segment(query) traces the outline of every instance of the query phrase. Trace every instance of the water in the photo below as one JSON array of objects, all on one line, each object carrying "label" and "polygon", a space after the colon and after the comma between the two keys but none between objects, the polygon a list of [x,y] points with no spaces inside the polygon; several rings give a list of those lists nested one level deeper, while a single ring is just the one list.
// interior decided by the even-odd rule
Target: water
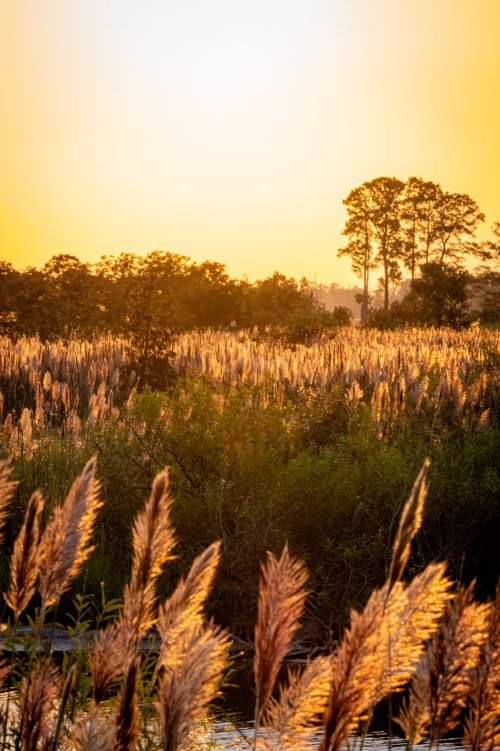
[{"label": "water", "polygon": [[[211,716],[203,726],[199,728],[194,737],[192,747],[194,751],[249,751],[253,748],[254,731],[252,722],[242,720],[241,715],[235,714],[232,719],[221,719],[215,715]],[[393,736],[390,744],[388,734],[380,730],[368,734],[362,742],[361,736],[352,736],[346,746],[346,751],[389,751],[403,751],[406,747],[405,741],[401,738]],[[321,739],[321,729],[317,728],[293,751],[313,751],[318,749]],[[456,738],[440,742],[439,751],[463,751],[460,739]],[[10,692],[9,713],[12,720],[17,720],[17,710],[12,691]],[[8,692],[0,692],[0,709],[6,709]],[[424,741],[418,746],[419,751],[428,751],[428,743]]]},{"label": "water", "polygon": [[[222,749],[226,751],[249,751],[253,745],[253,728],[250,723],[242,724],[237,722],[223,721],[212,719],[199,734],[194,745],[197,751],[205,751],[209,749]],[[393,736],[390,743],[387,733],[380,731],[370,733],[365,737],[363,743],[360,736],[351,736],[345,751],[386,751],[390,748],[394,751],[404,751],[407,743],[401,738]],[[296,748],[296,751],[311,751],[318,749],[321,739],[321,730],[319,729],[311,733],[301,746]],[[440,742],[438,751],[462,751],[461,741],[457,737]],[[428,743],[424,741],[418,745],[419,751],[427,751],[429,747]]]}]

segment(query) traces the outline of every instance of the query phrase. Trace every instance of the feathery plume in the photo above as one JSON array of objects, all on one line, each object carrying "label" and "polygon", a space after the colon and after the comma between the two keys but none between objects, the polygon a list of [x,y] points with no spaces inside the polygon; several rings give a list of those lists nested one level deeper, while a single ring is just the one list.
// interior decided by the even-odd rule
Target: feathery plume
[{"label": "feathery plume", "polygon": [[195,725],[204,719],[206,707],[217,695],[219,680],[228,656],[229,640],[226,634],[212,625],[202,628],[196,628],[186,637],[184,647],[179,661],[168,670],[164,671],[160,677],[158,697],[156,706],[160,716],[163,751],[175,751],[185,744]]},{"label": "feathery plume", "polygon": [[168,471],[164,470],[154,480],[150,497],[145,508],[138,516],[134,524],[133,537],[134,553],[131,580],[124,590],[124,605],[121,616],[127,635],[129,645],[135,645],[155,623],[154,609],[155,597],[155,584],[165,562],[171,559],[175,540],[174,532],[170,517],[172,498],[169,493]]},{"label": "feathery plume", "polygon": [[478,659],[480,649],[486,637],[486,621],[488,605],[473,603],[472,594],[473,584],[466,589],[460,589],[448,607],[440,628],[434,636],[422,658],[411,684],[409,698],[397,719],[410,743],[418,743],[428,731],[431,748],[438,743],[443,734],[453,729],[458,724],[460,712],[465,704],[470,687],[472,671]]},{"label": "feathery plume", "polygon": [[48,748],[53,731],[54,710],[59,692],[59,682],[56,670],[51,664],[47,664],[34,670],[22,680],[19,695],[20,711],[20,732],[23,751],[37,751],[41,748]]},{"label": "feathery plume", "polygon": [[91,669],[93,680],[93,694],[96,705],[100,703],[114,680],[123,668],[126,658],[124,629],[120,623],[115,622],[110,624],[96,635],[95,646],[90,658]]},{"label": "feathery plume", "polygon": [[402,687],[413,673],[424,648],[425,642],[436,630],[449,597],[450,583],[444,575],[444,564],[431,564],[420,576],[416,577],[406,589],[398,582],[388,593],[387,586],[373,592],[363,612],[352,612],[350,626],[332,658],[333,665],[330,695],[324,718],[324,734],[320,747],[321,751],[338,751],[363,715],[387,694]]},{"label": "feathery plume", "polygon": [[110,721],[109,714],[104,716],[96,704],[92,702],[88,713],[82,711],[78,714],[68,739],[71,748],[77,751],[113,751],[114,727]]},{"label": "feathery plume", "polygon": [[10,582],[8,591],[5,595],[5,599],[9,607],[13,610],[16,621],[29,603],[34,593],[39,570],[39,562],[40,556],[39,545],[40,539],[39,520],[44,504],[43,498],[39,492],[35,492],[29,500],[23,525],[14,544],[10,565]]},{"label": "feathery plume", "polygon": [[471,679],[471,686],[468,699],[468,710],[464,725],[464,731],[463,744],[467,751],[489,751],[500,746],[500,580],[496,589],[496,596],[489,610],[487,626],[487,636],[480,648],[478,661],[472,672]]},{"label": "feathery plume", "polygon": [[98,496],[100,485],[95,476],[96,458],[92,457],[85,466],[82,473],[74,482],[62,507],[57,508],[52,519],[47,525],[42,538],[40,558],[40,577],[39,590],[46,608],[55,603],[68,586],[70,579],[76,575],[92,549],[89,545],[97,513],[102,504]]},{"label": "feathery plume", "polygon": [[292,559],[286,545],[278,561],[272,553],[268,553],[267,561],[262,568],[262,576],[259,585],[258,615],[255,630],[255,648],[254,671],[256,686],[256,725],[271,694],[281,664],[290,647],[291,640],[303,611],[306,594],[304,587],[307,577],[303,562]]},{"label": "feathery plume", "polygon": [[263,721],[265,732],[264,737],[259,738],[260,745],[271,751],[289,751],[306,745],[307,737],[324,711],[325,706],[329,695],[332,669],[331,658],[320,656],[309,662],[303,670],[294,669],[289,671],[287,684],[281,688],[278,700],[270,698],[266,706]]},{"label": "feathery plume", "polygon": [[351,626],[345,633],[341,643],[334,653],[332,659],[332,677],[328,702],[324,717],[324,732],[319,751],[338,751],[356,724],[358,718],[366,709],[377,686],[382,666],[381,657],[377,650],[378,639],[384,611],[385,596],[382,590],[376,590],[371,595],[362,613],[351,611]]},{"label": "feathery plume", "polygon": [[115,728],[114,751],[135,751],[139,730],[139,714],[137,690],[140,676],[140,658],[136,657],[134,660],[130,660],[125,672],[124,680],[120,694],[119,705]]},{"label": "feathery plume", "polygon": [[374,691],[368,698],[368,706],[373,706],[389,693],[401,689],[408,681],[415,671],[429,638],[436,632],[451,596],[450,590],[451,582],[445,575],[446,563],[435,563],[428,566],[423,572],[415,577],[406,588],[399,582],[395,584],[387,597],[385,585],[382,591],[385,601],[383,616],[377,646],[381,659],[381,668]]},{"label": "feathery plume", "polygon": [[388,591],[392,588],[395,583],[400,580],[409,557],[411,542],[421,526],[424,505],[427,492],[426,480],[430,464],[430,460],[426,458],[413,486],[412,490],[403,510],[393,548],[393,553],[387,583]]},{"label": "feathery plume", "polygon": [[0,461],[0,545],[3,541],[3,528],[7,515],[7,508],[17,483],[9,480],[9,471],[8,462],[4,461]]},{"label": "feathery plume", "polygon": [[162,641],[162,645],[158,663],[165,668],[180,658],[179,649],[183,642],[184,635],[201,624],[204,604],[212,586],[217,567],[220,560],[220,542],[216,541],[195,559],[185,580],[181,579],[173,593],[159,609],[158,621],[157,625]]}]

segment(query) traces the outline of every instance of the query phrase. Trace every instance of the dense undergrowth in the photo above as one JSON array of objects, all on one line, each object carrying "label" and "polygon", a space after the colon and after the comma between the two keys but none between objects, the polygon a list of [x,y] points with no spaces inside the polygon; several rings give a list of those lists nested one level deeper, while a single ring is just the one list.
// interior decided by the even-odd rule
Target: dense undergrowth
[{"label": "dense undergrowth", "polygon": [[[87,633],[90,600],[78,596],[70,634],[74,645],[58,662],[55,654],[54,627],[63,596],[91,553],[92,532],[102,504],[93,456],[73,483],[64,502],[53,509],[42,531],[39,523],[45,500],[38,490],[31,495],[10,559],[0,639],[0,689],[4,688],[0,717],[0,747],[6,751],[191,751],[215,747],[205,726],[211,701],[222,696],[233,642],[225,630],[205,619],[205,607],[221,557],[221,541],[215,541],[195,558],[186,576],[178,580],[167,598],[156,587],[164,566],[171,561],[178,540],[171,516],[173,504],[167,470],[156,474],[148,500],[132,521],[133,555],[121,602],[104,603],[94,634]],[[253,665],[254,717],[252,736],[241,738],[252,751],[294,751],[306,747],[326,751],[339,751],[358,737],[362,746],[377,706],[389,696],[387,728],[392,736],[392,721],[401,727],[409,751],[427,736],[432,751],[446,735],[460,726],[466,751],[495,751],[500,738],[500,584],[492,601],[480,603],[474,599],[474,585],[456,586],[446,572],[446,562],[430,563],[414,577],[407,570],[412,541],[421,528],[430,460],[426,458],[403,508],[395,531],[387,574],[381,586],[373,588],[363,609],[350,611],[350,623],[333,651],[309,657],[302,667],[293,667],[279,677],[305,609],[308,573],[301,560],[290,555],[286,544],[279,558],[269,551],[261,570],[255,628]],[[14,488],[5,462],[0,462],[0,535]],[[25,613],[36,592],[38,604],[31,619]],[[397,712],[391,697],[405,691]],[[27,617],[30,627],[26,632],[21,625]]]},{"label": "dense undergrowth", "polygon": [[499,570],[495,544],[500,532],[500,434],[497,360],[490,346],[479,367],[463,373],[463,383],[480,396],[457,407],[456,384],[441,394],[442,369],[431,365],[427,377],[428,405],[418,409],[409,397],[400,406],[377,395],[377,384],[364,383],[364,392],[356,393],[353,383],[331,382],[319,387],[291,387],[288,383],[224,384],[206,376],[183,375],[166,392],[134,391],[120,407],[103,407],[100,419],[78,419],[78,429],[63,428],[72,411],[46,425],[42,436],[28,444],[21,428],[16,437],[4,430],[3,451],[11,454],[14,479],[19,480],[7,534],[7,552],[21,523],[29,496],[40,487],[46,499],[46,513],[66,493],[74,476],[93,453],[97,454],[105,504],[96,526],[96,547],[77,586],[99,598],[103,581],[109,598],[118,596],[126,579],[132,554],[131,524],[157,471],[169,465],[171,484],[177,500],[173,514],[180,540],[175,559],[159,582],[160,592],[165,595],[193,558],[214,539],[221,539],[223,555],[210,605],[211,613],[234,633],[248,638],[253,626],[259,564],[268,549],[279,551],[287,540],[293,553],[304,559],[310,573],[310,591],[302,639],[311,642],[336,640],[344,627],[351,607],[363,605],[370,591],[385,579],[395,522],[424,456],[432,457],[431,488],[423,528],[409,566],[414,574],[431,560],[447,559],[451,575],[466,582],[476,576],[480,593],[491,594]]}]

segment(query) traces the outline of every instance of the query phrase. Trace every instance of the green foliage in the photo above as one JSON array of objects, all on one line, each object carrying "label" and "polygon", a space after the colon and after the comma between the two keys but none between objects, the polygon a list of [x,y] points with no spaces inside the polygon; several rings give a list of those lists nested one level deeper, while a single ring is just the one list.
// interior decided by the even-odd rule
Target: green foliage
[{"label": "green foliage", "polygon": [[[383,273],[381,281],[384,292],[384,311],[389,312],[389,282],[398,283],[402,278],[401,266],[410,271],[412,283],[417,283],[418,270],[422,266],[422,275],[434,266],[441,268],[452,262],[459,262],[467,254],[490,260],[498,258],[498,242],[475,243],[470,241],[484,215],[470,195],[444,192],[439,184],[412,176],[404,183],[396,178],[378,177],[352,190],[344,201],[349,215],[342,233],[349,238],[347,246],[339,250],[337,254],[350,256],[353,270],[363,281],[362,310],[361,318],[364,323],[368,317],[368,304],[370,271],[381,266]],[[421,323],[429,323],[423,307],[412,311],[413,299],[397,314],[404,320]],[[449,310],[440,318],[453,317],[454,322],[459,314],[456,310],[454,315]],[[445,296],[450,292],[441,285],[440,293]],[[494,225],[494,234],[498,239],[498,226]],[[434,309],[433,316],[439,315]],[[456,291],[451,295],[456,299]]]},{"label": "green foliage", "polygon": [[155,250],[144,256],[127,253],[103,258],[95,265],[82,263],[76,257],[66,254],[53,256],[41,270],[30,268],[22,272],[15,271],[9,264],[0,264],[0,331],[14,335],[31,335],[38,332],[41,339],[77,336],[89,338],[96,334],[110,333],[129,338],[138,376],[142,385],[166,388],[173,378],[169,366],[172,337],[176,332],[197,327],[263,326],[294,327],[340,325],[346,322],[346,312],[339,311],[331,317],[311,294],[305,281],[299,283],[276,272],[270,278],[251,283],[230,279],[223,264],[208,261],[198,264],[184,256]]},{"label": "green foliage", "polygon": [[[160,595],[169,593],[178,575],[185,574],[192,558],[215,539],[222,539],[223,555],[210,612],[234,633],[250,637],[260,562],[268,549],[279,551],[287,539],[294,554],[303,557],[311,573],[311,602],[306,628],[312,638],[336,638],[346,623],[351,606],[363,603],[372,587],[384,580],[395,522],[424,456],[433,458],[428,509],[419,544],[409,564],[414,573],[431,559],[447,557],[455,575],[477,576],[483,587],[496,576],[495,541],[491,530],[498,530],[500,515],[500,432],[496,402],[491,394],[489,420],[479,432],[476,427],[479,415],[458,417],[452,402],[439,403],[432,412],[405,412],[381,431],[367,403],[347,400],[342,386],[286,393],[283,388],[274,392],[267,387],[218,387],[200,379],[175,383],[167,393],[146,390],[133,396],[117,421],[85,430],[83,443],[76,445],[53,434],[35,450],[32,459],[15,459],[15,478],[22,480],[13,509],[18,526],[31,490],[41,486],[50,506],[67,491],[72,478],[89,455],[97,450],[105,504],[100,514],[95,537],[96,548],[86,568],[86,590],[99,598],[103,581],[109,597],[117,597],[128,577],[131,555],[131,525],[158,470],[168,465],[175,499],[173,515],[178,534],[177,556],[159,582]],[[429,384],[430,394],[439,386],[439,372]],[[496,367],[494,360],[484,357],[485,367]]]},{"label": "green foliage", "polygon": [[453,328],[458,328],[470,323],[467,285],[470,280],[470,275],[463,269],[451,266],[444,266],[436,262],[424,264],[421,269],[421,276],[412,282],[409,294],[400,302],[393,303],[391,310],[394,320],[439,326],[449,326]]}]

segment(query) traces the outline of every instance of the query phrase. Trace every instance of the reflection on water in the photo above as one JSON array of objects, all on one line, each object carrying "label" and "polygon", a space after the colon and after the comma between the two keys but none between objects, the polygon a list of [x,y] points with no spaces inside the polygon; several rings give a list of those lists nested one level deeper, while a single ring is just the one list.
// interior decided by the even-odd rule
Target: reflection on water
[{"label": "reflection on water", "polygon": [[[227,751],[247,751],[253,747],[253,728],[251,724],[244,724],[213,720],[200,734],[195,744],[195,748],[199,751],[210,749],[223,749]],[[368,734],[362,742],[361,736],[352,736],[346,747],[347,751],[386,751],[390,748],[394,751],[402,751],[407,747],[404,739],[393,736],[390,744],[388,734],[379,731]],[[321,740],[321,732],[319,729],[305,738],[302,746],[296,748],[296,751],[307,751],[318,748]],[[461,742],[459,738],[442,741],[439,745],[439,751],[462,751]],[[419,751],[427,751],[429,744],[423,741],[418,747]]]},{"label": "reflection on water", "polygon": [[[220,720],[218,713],[210,718],[204,726],[199,728],[191,747],[195,751],[215,751],[219,749],[226,751],[249,751],[253,746],[254,735],[252,723],[243,720],[240,713],[231,713],[231,719]],[[404,751],[406,744],[402,738],[393,736],[390,744],[388,734],[379,730],[368,734],[363,740],[360,736],[352,735],[345,751],[389,751]],[[0,695],[0,711],[7,710],[11,721],[15,722],[17,718],[17,706],[14,692],[2,691]],[[318,749],[321,738],[321,731],[319,728],[307,737],[300,746],[295,747],[294,751],[310,751]],[[439,751],[462,751],[461,741],[457,738],[444,740],[439,745]],[[429,747],[428,743],[424,741],[418,745],[418,751],[427,751]]]}]

